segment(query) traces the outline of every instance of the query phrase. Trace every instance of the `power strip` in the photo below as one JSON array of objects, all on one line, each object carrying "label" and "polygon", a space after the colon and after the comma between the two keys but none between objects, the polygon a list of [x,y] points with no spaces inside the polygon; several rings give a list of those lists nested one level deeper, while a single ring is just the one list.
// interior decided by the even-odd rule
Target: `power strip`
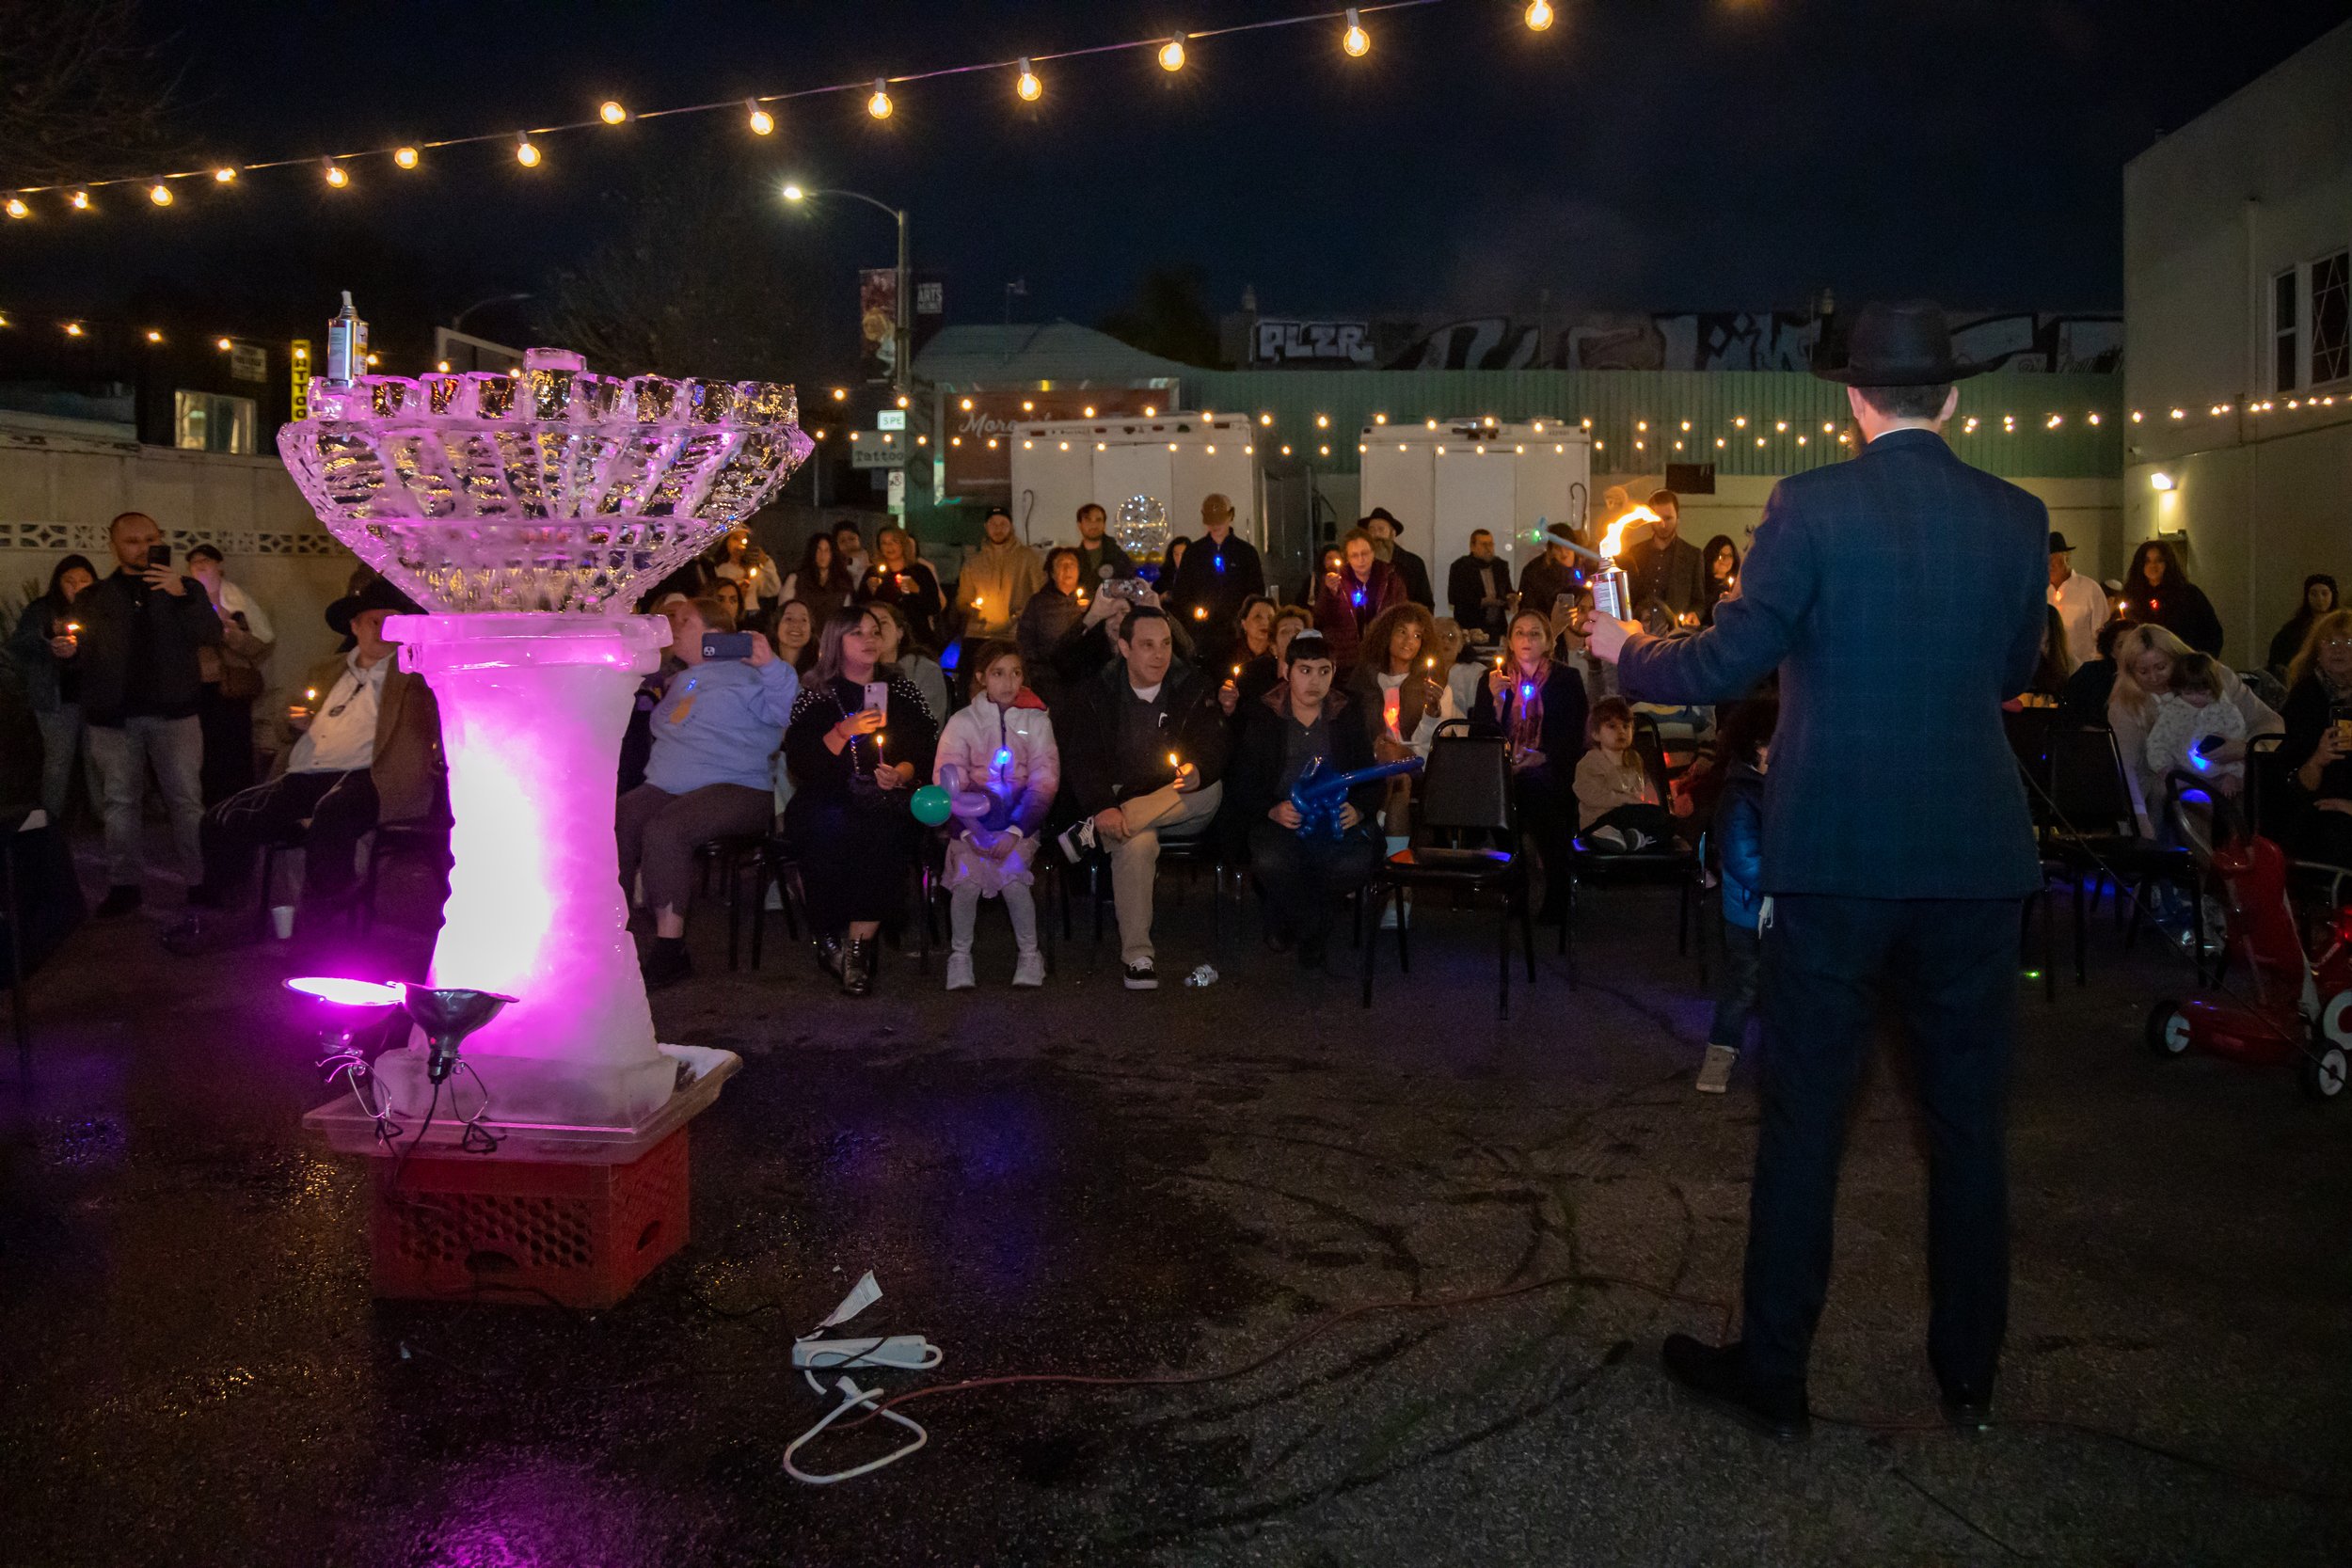
[{"label": "power strip", "polygon": [[878,1338],[806,1339],[795,1341],[792,1348],[792,1366],[803,1369],[877,1368],[916,1370],[937,1368],[944,1353],[918,1334]]}]

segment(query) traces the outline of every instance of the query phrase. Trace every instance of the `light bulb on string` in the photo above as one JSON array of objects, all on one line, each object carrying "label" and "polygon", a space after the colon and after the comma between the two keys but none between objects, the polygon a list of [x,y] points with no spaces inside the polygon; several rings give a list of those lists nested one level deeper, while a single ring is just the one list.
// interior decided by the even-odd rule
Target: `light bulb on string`
[{"label": "light bulb on string", "polygon": [[1539,32],[1548,29],[1554,20],[1554,8],[1547,0],[1531,0],[1524,12],[1524,21],[1529,29]]},{"label": "light bulb on string", "polygon": [[214,169],[212,177],[216,183],[223,184],[234,183],[238,177],[238,170],[232,166],[224,165]]},{"label": "light bulb on string", "polygon": [[159,182],[149,188],[148,194],[150,201],[160,208],[171,205],[174,199],[174,194],[166,183]]},{"label": "light bulb on string", "polygon": [[29,216],[30,210],[27,204],[20,198],[10,197],[6,203],[5,211],[8,217],[14,219],[23,219]]},{"label": "light bulb on string", "polygon": [[330,159],[326,164],[324,176],[329,186],[338,189],[345,188],[349,182],[348,172],[339,164]]},{"label": "light bulb on string", "polygon": [[748,127],[754,135],[764,136],[771,134],[774,129],[774,117],[755,100],[746,100],[745,104]]},{"label": "light bulb on string", "polygon": [[162,332],[157,329],[149,329],[144,334],[146,341],[151,344],[161,344],[164,341]]},{"label": "light bulb on string", "polygon": [[78,338],[85,335],[85,329],[80,322],[69,322],[64,324],[63,330],[66,335],[72,338]]},{"label": "light bulb on string", "polygon": [[1025,102],[1036,103],[1041,96],[1042,84],[1029,58],[1025,56],[1019,62],[1016,88],[1019,97]]},{"label": "light bulb on string", "polygon": [[68,203],[74,211],[87,212],[92,210],[92,200],[88,192],[85,189],[75,189],[68,197]]},{"label": "light bulb on string", "polygon": [[866,109],[870,117],[878,120],[887,119],[892,115],[894,107],[884,79],[877,78],[873,85],[873,89],[866,103]]},{"label": "light bulb on string", "polygon": [[1175,37],[1163,43],[1157,53],[1157,59],[1162,71],[1172,73],[1182,71],[1186,63],[1186,50],[1183,37]]},{"label": "light bulb on string", "polygon": [[420,160],[419,150],[415,147],[403,145],[394,150],[393,157],[395,164],[404,170],[412,170],[418,166]]},{"label": "light bulb on string", "polygon": [[527,134],[519,136],[516,146],[515,154],[517,163],[527,168],[537,167],[541,161],[541,152],[529,139]]},{"label": "light bulb on string", "polygon": [[628,112],[624,105],[614,100],[606,100],[599,106],[599,118],[608,125],[617,126],[626,122],[628,118]]},{"label": "light bulb on string", "polygon": [[1362,27],[1357,8],[1350,7],[1344,10],[1345,25],[1342,40],[1343,51],[1350,56],[1360,57],[1368,53],[1371,43],[1368,32]]}]

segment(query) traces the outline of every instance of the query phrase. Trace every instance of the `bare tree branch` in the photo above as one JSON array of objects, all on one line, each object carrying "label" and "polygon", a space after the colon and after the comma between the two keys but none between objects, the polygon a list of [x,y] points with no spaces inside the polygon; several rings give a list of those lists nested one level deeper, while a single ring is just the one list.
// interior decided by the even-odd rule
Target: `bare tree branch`
[{"label": "bare tree branch", "polygon": [[181,125],[180,80],[165,59],[168,41],[147,33],[137,0],[0,0],[0,184],[22,186],[151,174],[187,166],[195,152]]}]

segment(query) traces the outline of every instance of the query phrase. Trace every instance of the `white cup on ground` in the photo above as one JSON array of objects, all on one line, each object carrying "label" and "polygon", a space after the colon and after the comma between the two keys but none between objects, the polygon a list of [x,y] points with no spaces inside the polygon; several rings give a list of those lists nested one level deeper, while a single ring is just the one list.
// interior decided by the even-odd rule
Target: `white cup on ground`
[{"label": "white cup on ground", "polygon": [[270,914],[273,927],[278,941],[289,941],[293,935],[296,907],[293,905],[279,905],[271,907]]}]

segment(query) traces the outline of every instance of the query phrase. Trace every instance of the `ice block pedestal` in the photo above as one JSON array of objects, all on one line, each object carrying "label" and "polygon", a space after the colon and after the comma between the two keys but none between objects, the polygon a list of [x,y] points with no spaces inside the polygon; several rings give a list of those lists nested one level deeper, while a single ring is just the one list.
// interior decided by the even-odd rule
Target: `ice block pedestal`
[{"label": "ice block pedestal", "polygon": [[[439,705],[453,818],[451,888],[427,984],[491,991],[517,998],[463,1047],[498,1122],[634,1129],[645,1125],[670,1097],[676,1064],[660,1054],[619,885],[614,831],[615,761],[640,675],[655,668],[671,629],[661,617],[591,618],[497,613],[392,617],[385,635],[401,644],[401,668],[423,675]],[[421,1116],[428,1098],[423,1055],[414,1049],[383,1056],[375,1068],[400,1114]]]}]

